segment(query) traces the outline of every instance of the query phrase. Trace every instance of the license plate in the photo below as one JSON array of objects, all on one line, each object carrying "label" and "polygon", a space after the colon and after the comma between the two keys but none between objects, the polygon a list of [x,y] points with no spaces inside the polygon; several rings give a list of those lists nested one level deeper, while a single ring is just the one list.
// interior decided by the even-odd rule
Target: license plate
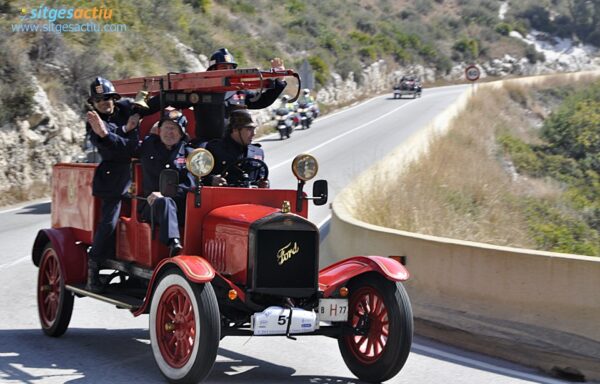
[{"label": "license plate", "polygon": [[320,299],[319,301],[318,316],[320,321],[331,321],[342,322],[347,321],[348,317],[348,299]]}]

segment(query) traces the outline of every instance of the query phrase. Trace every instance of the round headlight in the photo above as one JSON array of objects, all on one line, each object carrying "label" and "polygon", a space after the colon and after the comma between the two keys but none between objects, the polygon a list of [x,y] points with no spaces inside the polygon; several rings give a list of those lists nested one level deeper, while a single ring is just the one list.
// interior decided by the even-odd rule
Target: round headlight
[{"label": "round headlight", "polygon": [[198,177],[202,177],[207,175],[211,172],[214,167],[214,158],[212,154],[207,150],[203,148],[198,148],[189,154],[186,160],[186,163],[188,170]]},{"label": "round headlight", "polygon": [[300,154],[293,159],[292,166],[292,171],[295,176],[300,180],[307,181],[315,177],[318,171],[318,163],[315,157],[309,154]]}]

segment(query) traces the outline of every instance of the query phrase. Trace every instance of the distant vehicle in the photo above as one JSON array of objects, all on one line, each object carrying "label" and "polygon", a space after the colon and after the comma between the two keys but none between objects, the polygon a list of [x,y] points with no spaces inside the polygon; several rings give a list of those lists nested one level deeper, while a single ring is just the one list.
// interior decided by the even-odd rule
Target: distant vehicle
[{"label": "distant vehicle", "polygon": [[294,129],[294,121],[293,121],[295,114],[291,111],[284,105],[277,109],[275,112],[274,118],[276,122],[276,127],[280,135],[280,139],[283,140],[290,137]]},{"label": "distant vehicle", "polygon": [[413,97],[411,98],[421,97],[422,91],[422,86],[420,80],[416,76],[412,75],[408,75],[402,77],[399,84],[394,86],[393,99],[402,98],[403,95],[409,95]]},{"label": "distant vehicle", "polygon": [[302,102],[298,103],[297,113],[299,117],[302,129],[307,129],[311,126],[314,116],[313,112],[312,103]]}]

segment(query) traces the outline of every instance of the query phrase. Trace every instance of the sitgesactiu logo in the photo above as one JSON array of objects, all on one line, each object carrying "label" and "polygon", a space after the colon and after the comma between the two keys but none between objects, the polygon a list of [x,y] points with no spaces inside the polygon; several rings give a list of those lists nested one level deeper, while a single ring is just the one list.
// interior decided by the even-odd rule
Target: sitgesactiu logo
[{"label": "sitgesactiu logo", "polygon": [[21,8],[21,20],[47,20],[51,22],[58,20],[112,20],[113,12],[111,8],[96,7],[88,8],[61,8],[49,7],[45,5],[41,5],[37,8],[33,8],[29,9],[25,8]]}]

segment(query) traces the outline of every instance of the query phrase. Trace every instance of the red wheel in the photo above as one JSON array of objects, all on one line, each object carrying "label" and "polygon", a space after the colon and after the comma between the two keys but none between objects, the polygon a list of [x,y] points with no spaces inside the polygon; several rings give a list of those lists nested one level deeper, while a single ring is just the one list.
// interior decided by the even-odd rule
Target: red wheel
[{"label": "red wheel", "polygon": [[408,357],[412,341],[413,327],[412,311],[408,297],[402,285],[387,280],[380,275],[369,274],[360,276],[350,283],[349,314],[348,324],[355,330],[354,334],[341,337],[338,343],[345,362],[348,367],[359,379],[369,382],[379,382],[388,380],[398,373]]},{"label": "red wheel", "polygon": [[216,358],[220,336],[220,327],[218,305],[214,292],[210,283],[202,285],[191,283],[179,273],[174,272],[164,276],[158,284],[153,296],[150,311],[150,332],[152,347],[155,359],[162,373],[170,382],[179,383],[195,383],[204,379],[210,371]]},{"label": "red wheel", "polygon": [[44,249],[42,255],[38,275],[37,295],[38,311],[42,329],[48,336],[58,337],[65,333],[71,318],[74,300],[73,295],[65,290],[64,277],[60,265],[60,261],[52,245],[48,244]]}]

